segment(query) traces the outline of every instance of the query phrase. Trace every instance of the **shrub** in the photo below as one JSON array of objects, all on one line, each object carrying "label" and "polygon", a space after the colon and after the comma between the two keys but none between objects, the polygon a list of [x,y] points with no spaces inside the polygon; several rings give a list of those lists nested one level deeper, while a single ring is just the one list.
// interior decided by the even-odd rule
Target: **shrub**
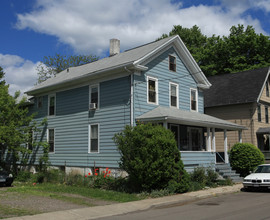
[{"label": "shrub", "polygon": [[170,131],[161,126],[154,126],[150,124],[140,124],[135,127],[126,126],[123,132],[115,135],[114,140],[117,145],[121,155],[119,166],[129,174],[128,178],[134,191],[148,191],[165,189],[171,180],[175,181],[178,185],[176,189],[178,193],[185,192],[188,190],[190,181],[189,176],[185,170],[181,158],[180,153],[176,145],[174,134]]},{"label": "shrub", "polygon": [[213,183],[214,185],[217,181],[218,177],[219,176],[217,172],[212,169],[208,168],[206,171],[207,176],[206,181],[206,185],[209,186],[213,186]]},{"label": "shrub", "polygon": [[232,148],[229,153],[229,158],[232,168],[243,177],[247,175],[252,171],[254,170],[254,168],[263,163],[264,163],[264,156],[260,150],[255,146],[251,144],[247,143],[236,143]]},{"label": "shrub", "polygon": [[205,187],[207,180],[206,172],[205,168],[201,167],[196,167],[192,173],[191,172],[190,177],[192,182],[196,182],[198,183],[203,187],[201,188]]},{"label": "shrub", "polygon": [[15,179],[20,182],[26,182],[30,180],[32,176],[32,173],[28,171],[19,171]]},{"label": "shrub", "polygon": [[205,188],[205,186],[212,187],[216,186],[217,184],[218,175],[217,172],[210,168],[198,167],[196,167],[192,173],[191,172],[190,176],[192,183],[191,187],[194,191],[199,190]]}]

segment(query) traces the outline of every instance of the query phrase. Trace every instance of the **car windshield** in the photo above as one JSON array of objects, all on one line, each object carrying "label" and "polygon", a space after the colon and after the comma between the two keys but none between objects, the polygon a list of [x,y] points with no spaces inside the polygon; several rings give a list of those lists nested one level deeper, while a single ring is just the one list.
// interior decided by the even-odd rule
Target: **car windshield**
[{"label": "car windshield", "polygon": [[256,173],[270,173],[270,166],[258,166],[258,167],[255,172]]}]

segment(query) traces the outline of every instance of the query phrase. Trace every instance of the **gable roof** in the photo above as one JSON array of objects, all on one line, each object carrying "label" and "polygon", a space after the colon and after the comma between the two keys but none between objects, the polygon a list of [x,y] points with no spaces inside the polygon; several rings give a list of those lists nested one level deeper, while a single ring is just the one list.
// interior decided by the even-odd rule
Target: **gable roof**
[{"label": "gable roof", "polygon": [[197,112],[193,112],[181,110],[182,109],[171,108],[160,106],[159,106],[154,109],[147,112],[136,118],[137,120],[142,121],[148,122],[149,121],[167,121],[171,123],[176,123],[193,126],[213,127],[215,128],[231,130],[241,130],[246,129],[245,127],[234,123],[211,116]]},{"label": "gable roof", "polygon": [[219,75],[208,77],[208,79],[212,85],[210,89],[204,92],[204,106],[207,107],[220,106],[224,105],[239,104],[257,102],[261,94],[269,74],[269,67],[235,73]]},{"label": "gable roof", "polygon": [[194,77],[198,85],[205,88],[209,88],[211,86],[207,79],[191,55],[178,35],[170,37],[164,39],[140,46],[126,51],[113,56],[104,58],[94,62],[79,66],[75,67],[71,67],[59,73],[54,77],[49,79],[27,91],[26,93],[30,95],[34,95],[40,93],[48,92],[54,89],[57,89],[69,86],[73,84],[77,84],[91,78],[103,75],[115,70],[120,69],[136,69],[142,71],[147,70],[147,67],[142,65],[150,58],[170,45],[175,47],[180,55],[183,62]]}]

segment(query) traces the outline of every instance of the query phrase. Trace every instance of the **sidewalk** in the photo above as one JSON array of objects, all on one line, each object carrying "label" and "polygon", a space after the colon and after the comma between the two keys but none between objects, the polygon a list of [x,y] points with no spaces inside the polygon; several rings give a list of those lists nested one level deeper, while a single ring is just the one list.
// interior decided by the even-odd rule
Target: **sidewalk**
[{"label": "sidewalk", "polygon": [[185,203],[213,196],[229,193],[239,192],[242,187],[242,184],[237,184],[232,186],[227,186],[215,188],[212,188],[204,190],[176,195],[157,198],[151,199],[147,199],[133,202],[121,203],[103,206],[98,206],[86,208],[77,209],[61,211],[39,214],[38,215],[26,216],[12,218],[8,218],[8,220],[79,220],[94,219],[98,218],[124,214],[131,212],[146,210],[153,207],[158,207],[160,206]]}]

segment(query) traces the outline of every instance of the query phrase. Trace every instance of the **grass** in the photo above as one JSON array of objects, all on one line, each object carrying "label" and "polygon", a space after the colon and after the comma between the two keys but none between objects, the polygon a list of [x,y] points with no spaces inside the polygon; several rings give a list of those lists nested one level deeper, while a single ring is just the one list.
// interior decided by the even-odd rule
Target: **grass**
[{"label": "grass", "polygon": [[3,219],[11,217],[15,217],[29,215],[39,214],[40,212],[35,211],[33,210],[29,210],[18,208],[10,207],[5,205],[1,205],[0,203],[0,219]]},{"label": "grass", "polygon": [[61,184],[42,183],[44,184],[31,185],[29,184],[23,184],[19,187],[13,187],[8,189],[9,192],[15,192],[41,196],[48,196],[64,200],[68,199],[69,202],[71,200],[69,199],[74,199],[75,202],[77,198],[72,198],[62,195],[65,194],[72,194],[79,195],[85,197],[103,200],[110,201],[121,202],[127,202],[140,200],[145,198],[144,197],[136,195],[137,194],[131,194],[120,192],[106,190],[90,188],[89,187],[77,186],[69,186]]}]

